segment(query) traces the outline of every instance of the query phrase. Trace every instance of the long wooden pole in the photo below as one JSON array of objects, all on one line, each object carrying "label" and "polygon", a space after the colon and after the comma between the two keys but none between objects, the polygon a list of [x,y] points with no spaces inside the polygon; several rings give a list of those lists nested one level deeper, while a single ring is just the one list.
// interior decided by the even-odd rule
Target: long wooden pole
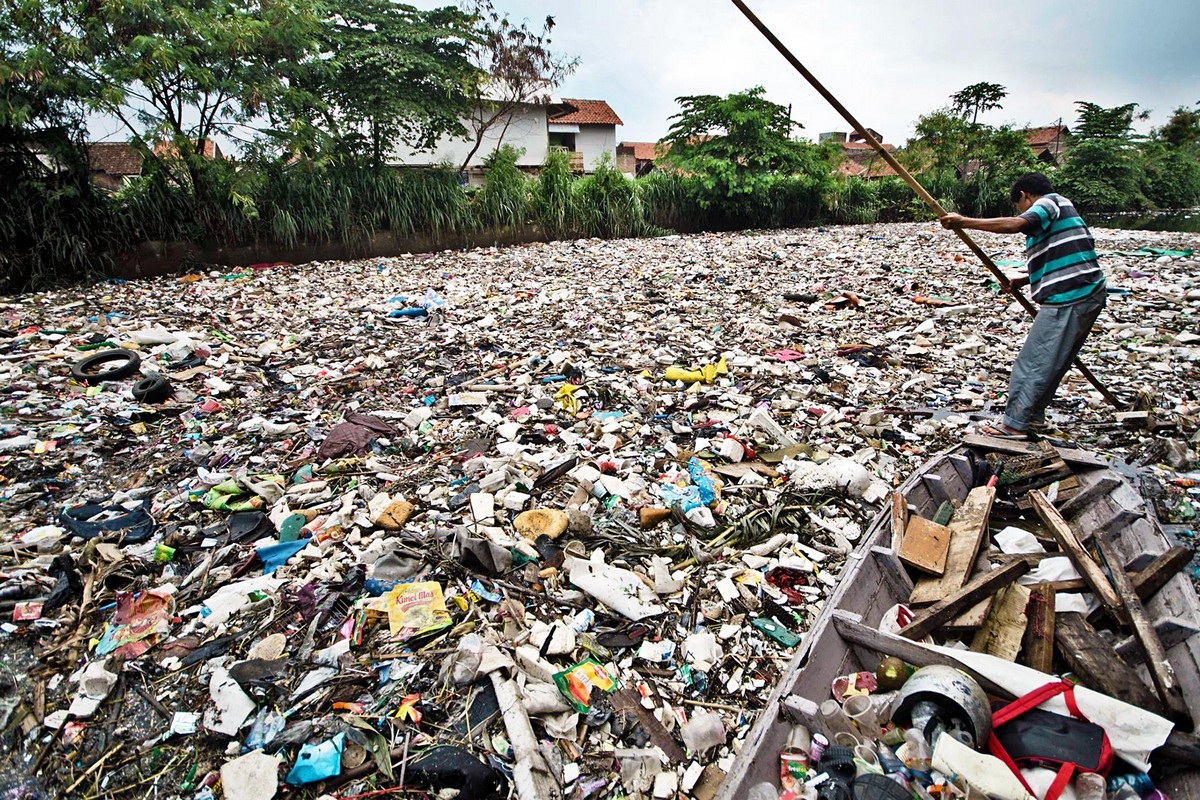
[{"label": "long wooden pole", "polygon": [[[855,130],[939,217],[948,213],[937,201],[853,115],[821,83],[750,9],[742,0],[731,1],[776,49]],[[1010,281],[964,229],[954,229],[958,236],[1006,290],[1010,285]],[[1079,359],[1075,357],[1073,364],[1096,389],[1108,403],[1119,409],[1124,407]],[[1012,292],[1018,303],[1032,316],[1036,316],[1036,309],[1030,300],[1019,292]]]}]

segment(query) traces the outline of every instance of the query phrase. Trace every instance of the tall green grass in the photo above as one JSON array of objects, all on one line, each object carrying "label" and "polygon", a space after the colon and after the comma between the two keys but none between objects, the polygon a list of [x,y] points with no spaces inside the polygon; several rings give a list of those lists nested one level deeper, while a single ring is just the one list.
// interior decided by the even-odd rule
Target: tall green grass
[{"label": "tall green grass", "polygon": [[484,228],[514,228],[522,226],[528,221],[532,203],[530,181],[516,164],[522,152],[505,144],[488,156],[484,163],[487,170],[486,183],[474,200],[478,220]]},{"label": "tall green grass", "polygon": [[636,185],[642,197],[643,212],[648,223],[657,228],[685,232],[692,232],[702,229],[703,212],[696,203],[693,194],[689,192],[683,177],[676,172],[656,170],[637,180]]},{"label": "tall green grass", "polygon": [[877,222],[879,217],[880,207],[879,187],[877,183],[869,182],[855,176],[851,176],[840,182],[826,195],[826,203],[833,221],[844,224],[860,224]]},{"label": "tall green grass", "polygon": [[575,188],[575,204],[579,230],[584,236],[607,238],[620,238],[640,236],[648,232],[649,227],[644,212],[639,191],[634,181],[616,169],[606,153],[597,165],[594,172],[579,180]]},{"label": "tall green grass", "polygon": [[534,188],[534,208],[537,220],[548,239],[564,239],[574,232],[576,224],[575,199],[573,189],[576,180],[571,171],[569,157],[565,151],[550,149]]}]

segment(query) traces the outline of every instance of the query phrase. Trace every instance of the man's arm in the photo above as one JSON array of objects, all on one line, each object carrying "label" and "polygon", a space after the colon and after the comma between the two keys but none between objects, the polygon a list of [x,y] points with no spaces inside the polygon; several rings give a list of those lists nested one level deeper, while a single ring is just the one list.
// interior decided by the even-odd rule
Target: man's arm
[{"label": "man's arm", "polygon": [[945,229],[957,229],[961,228],[1000,233],[1022,233],[1030,222],[1026,219],[1018,216],[991,218],[970,218],[952,213],[939,217],[939,221]]}]

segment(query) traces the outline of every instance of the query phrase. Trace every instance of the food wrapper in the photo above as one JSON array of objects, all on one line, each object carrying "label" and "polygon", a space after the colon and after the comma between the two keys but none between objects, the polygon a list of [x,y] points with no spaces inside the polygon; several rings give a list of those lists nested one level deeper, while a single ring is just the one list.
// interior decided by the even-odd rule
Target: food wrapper
[{"label": "food wrapper", "polygon": [[808,755],[802,752],[781,752],[780,757],[780,786],[785,790],[794,790],[803,786],[808,777],[809,769],[809,760]]},{"label": "food wrapper", "polygon": [[590,658],[582,661],[562,672],[553,674],[554,683],[577,711],[586,712],[591,708],[591,695],[593,688],[607,693],[616,688],[617,683],[607,672],[601,664]]},{"label": "food wrapper", "polygon": [[391,633],[394,639],[405,640],[433,632],[451,625],[452,619],[447,609],[440,584],[433,581],[397,584],[386,596],[386,605]]}]

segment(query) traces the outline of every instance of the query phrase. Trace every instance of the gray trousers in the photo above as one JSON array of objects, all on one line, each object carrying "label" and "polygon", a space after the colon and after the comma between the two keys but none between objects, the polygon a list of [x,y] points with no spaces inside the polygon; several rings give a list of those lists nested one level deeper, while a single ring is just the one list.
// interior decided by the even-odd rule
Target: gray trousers
[{"label": "gray trousers", "polygon": [[1090,296],[1068,305],[1045,305],[1040,307],[1024,344],[1013,365],[1003,423],[1012,429],[1025,430],[1031,425],[1044,422],[1046,409],[1106,303],[1107,291],[1102,287]]}]

